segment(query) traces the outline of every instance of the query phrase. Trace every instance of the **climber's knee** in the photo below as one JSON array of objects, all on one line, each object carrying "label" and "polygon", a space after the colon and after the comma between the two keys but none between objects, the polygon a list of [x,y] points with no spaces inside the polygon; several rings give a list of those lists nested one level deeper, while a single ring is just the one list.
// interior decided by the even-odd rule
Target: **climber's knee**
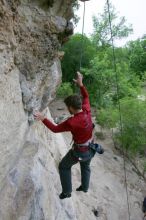
[{"label": "climber's knee", "polygon": [[60,161],[59,166],[58,165],[59,170],[63,169],[62,161]]},{"label": "climber's knee", "polygon": [[65,160],[63,159],[62,159],[59,164],[59,170],[67,169],[68,167],[68,166]]}]

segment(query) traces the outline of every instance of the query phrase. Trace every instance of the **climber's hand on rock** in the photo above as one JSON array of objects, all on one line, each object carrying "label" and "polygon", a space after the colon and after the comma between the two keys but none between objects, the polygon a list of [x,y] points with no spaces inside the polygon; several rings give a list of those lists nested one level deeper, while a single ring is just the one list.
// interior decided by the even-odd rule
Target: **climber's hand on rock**
[{"label": "climber's hand on rock", "polygon": [[77,72],[77,78],[72,80],[77,84],[77,85],[81,87],[82,85],[83,87],[83,81],[82,83],[83,79],[83,75],[79,72]]},{"label": "climber's hand on rock", "polygon": [[44,115],[40,112],[35,112],[34,114],[34,118],[39,121],[41,120],[42,121],[45,119]]}]

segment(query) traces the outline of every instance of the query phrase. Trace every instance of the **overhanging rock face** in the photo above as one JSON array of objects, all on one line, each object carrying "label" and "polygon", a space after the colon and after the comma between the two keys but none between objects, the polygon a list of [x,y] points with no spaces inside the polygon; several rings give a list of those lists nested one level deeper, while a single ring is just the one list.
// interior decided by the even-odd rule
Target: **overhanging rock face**
[{"label": "overhanging rock face", "polygon": [[[65,146],[62,136],[53,135],[40,124],[35,122],[31,126],[28,122],[33,120],[32,114],[34,110],[44,110],[53,98],[57,87],[61,81],[60,50],[61,45],[66,39],[73,32],[73,28],[70,20],[73,16],[72,5],[73,1],[65,0],[44,1],[6,0],[0,0],[0,65],[1,69],[0,74],[0,220],[40,220],[67,219],[67,208],[62,212],[60,201],[58,201],[58,195],[61,190],[58,173],[58,164],[62,154],[59,145]],[[75,219],[72,203],[70,204],[71,214],[71,218]]]},{"label": "overhanging rock face", "polygon": [[60,82],[61,76],[61,70],[58,52],[62,43],[73,31],[73,27],[70,20],[73,16],[72,6],[73,2],[68,0],[58,1],[19,1],[15,1],[0,1],[0,12],[1,20],[0,24],[1,32],[0,38],[1,44],[1,54],[2,58],[5,63],[2,70],[3,73],[8,74],[12,69],[16,68],[19,70],[20,80],[20,85],[22,92],[22,96],[24,108],[30,115],[34,109],[44,109],[53,97],[57,86]]}]

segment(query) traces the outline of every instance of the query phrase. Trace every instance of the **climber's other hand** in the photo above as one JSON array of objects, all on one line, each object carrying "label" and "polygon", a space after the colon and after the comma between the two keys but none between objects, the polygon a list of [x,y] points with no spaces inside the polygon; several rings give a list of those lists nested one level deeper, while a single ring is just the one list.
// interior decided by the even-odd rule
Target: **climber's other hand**
[{"label": "climber's other hand", "polygon": [[45,118],[44,115],[40,112],[36,112],[33,114],[35,119],[39,121],[41,120],[42,122]]}]

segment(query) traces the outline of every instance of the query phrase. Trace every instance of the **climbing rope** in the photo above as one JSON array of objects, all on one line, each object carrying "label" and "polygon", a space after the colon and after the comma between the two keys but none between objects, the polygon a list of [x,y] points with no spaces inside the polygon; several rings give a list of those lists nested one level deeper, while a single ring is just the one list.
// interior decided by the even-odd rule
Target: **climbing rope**
[{"label": "climbing rope", "polygon": [[107,0],[107,4],[109,19],[109,25],[111,37],[112,48],[113,58],[113,68],[115,73],[116,79],[116,84],[117,96],[118,104],[120,119],[120,129],[122,140],[122,150],[123,154],[124,168],[124,174],[125,184],[127,200],[128,214],[129,220],[130,220],[130,206],[129,202],[128,187],[127,177],[126,164],[126,160],[124,151],[123,136],[123,129],[122,122],[121,105],[120,100],[119,96],[120,98],[119,80],[117,71],[116,58],[115,51],[114,40],[112,26],[111,16],[110,7],[110,2],[111,1]]},{"label": "climbing rope", "polygon": [[82,65],[83,53],[84,39],[84,29],[85,19],[86,5],[86,1],[84,1],[84,5],[83,16],[82,31],[81,47],[80,56],[79,70],[81,70]]}]

